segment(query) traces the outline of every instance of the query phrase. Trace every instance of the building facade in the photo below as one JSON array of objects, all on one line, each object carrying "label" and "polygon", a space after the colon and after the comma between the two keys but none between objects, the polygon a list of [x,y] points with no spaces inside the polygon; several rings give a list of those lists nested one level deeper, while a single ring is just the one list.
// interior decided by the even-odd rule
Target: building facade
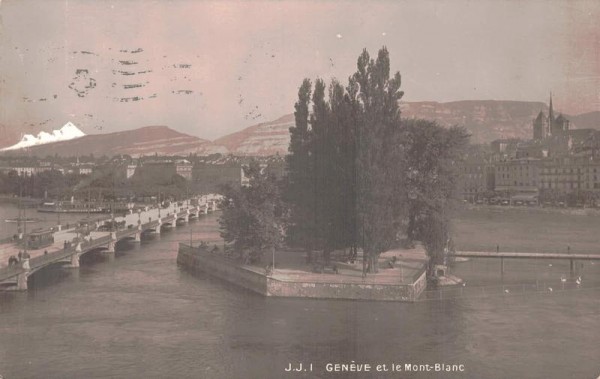
[{"label": "building facade", "polygon": [[570,193],[580,191],[585,191],[600,192],[600,160],[588,157],[567,156],[558,158],[550,159],[545,161],[541,171],[541,189],[548,190],[554,190],[560,193]]},{"label": "building facade", "polygon": [[192,176],[193,166],[190,162],[184,159],[183,160],[179,160],[175,162],[175,173],[183,177],[188,180],[192,180]]},{"label": "building facade", "polygon": [[494,165],[495,173],[495,191],[509,194],[524,193],[536,193],[539,191],[540,179],[540,174],[541,160],[537,158],[518,158],[498,162]]}]

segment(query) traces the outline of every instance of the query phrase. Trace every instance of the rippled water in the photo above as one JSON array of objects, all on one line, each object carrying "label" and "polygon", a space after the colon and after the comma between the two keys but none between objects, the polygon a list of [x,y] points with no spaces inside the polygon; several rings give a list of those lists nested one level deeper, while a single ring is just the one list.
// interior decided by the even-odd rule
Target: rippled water
[{"label": "rippled water", "polygon": [[[499,280],[499,262],[475,261],[458,264],[456,273],[468,279],[462,294],[447,292],[440,295],[439,291],[429,293],[416,304],[264,298],[215,279],[181,270],[175,263],[178,242],[190,240],[190,228],[185,226],[156,236],[147,236],[141,245],[120,243],[114,260],[98,255],[84,255],[80,269],[49,268],[31,277],[29,292],[0,294],[0,374],[7,378],[176,378],[399,377],[536,378],[596,378],[600,373],[600,322],[599,264],[584,266],[585,283],[577,288],[552,291],[505,293]],[[346,363],[353,360],[358,363],[380,364],[403,363],[425,364],[430,363],[465,364],[466,372],[457,374],[439,373],[369,373],[357,375],[325,372],[326,363]],[[546,262],[507,262],[505,285],[560,283],[558,278],[568,263],[550,266]],[[195,240],[219,239],[212,216],[190,224]],[[313,363],[313,372],[285,373],[288,363]]]}]

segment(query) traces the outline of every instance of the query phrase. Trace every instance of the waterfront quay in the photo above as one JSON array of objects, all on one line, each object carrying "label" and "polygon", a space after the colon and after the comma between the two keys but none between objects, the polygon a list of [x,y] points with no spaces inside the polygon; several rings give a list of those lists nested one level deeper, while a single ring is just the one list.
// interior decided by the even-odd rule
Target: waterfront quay
[{"label": "waterfront quay", "polygon": [[177,258],[178,264],[193,271],[200,271],[267,297],[285,297],[393,301],[415,302],[426,287],[426,268],[428,259],[422,247],[406,250],[394,250],[381,254],[379,262],[379,273],[363,276],[362,260],[358,257],[353,263],[343,260],[335,261],[335,271],[315,272],[306,261],[305,255],[298,251],[278,251],[275,255],[275,268],[271,270],[254,265],[243,265],[206,246],[192,246],[180,242]]},{"label": "waterfront quay", "polygon": [[[98,218],[84,226],[76,225],[67,229],[62,229],[59,225],[45,232],[51,236],[52,243],[48,246],[35,249],[27,249],[26,254],[24,248],[17,243],[11,242],[0,244],[0,288],[12,290],[27,290],[27,279],[36,272],[51,265],[60,264],[75,268],[79,266],[79,260],[82,255],[93,251],[114,255],[116,243],[127,238],[140,243],[143,233],[161,233],[161,229],[165,227],[175,228],[179,223],[186,223],[191,218],[197,218],[217,209],[215,201],[196,202],[194,206],[190,200],[177,203],[173,203],[166,207],[154,206],[147,206],[120,216],[109,216],[105,218]],[[12,264],[8,263],[18,255],[19,259]],[[111,228],[103,227],[107,221]]]}]

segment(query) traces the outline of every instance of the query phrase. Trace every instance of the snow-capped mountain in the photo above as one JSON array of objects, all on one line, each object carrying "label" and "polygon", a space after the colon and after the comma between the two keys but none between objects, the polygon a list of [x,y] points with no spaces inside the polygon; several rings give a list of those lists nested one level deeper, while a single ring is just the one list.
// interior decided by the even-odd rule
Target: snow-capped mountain
[{"label": "snow-capped mountain", "polygon": [[42,157],[49,155],[70,156],[86,155],[93,154],[99,156],[105,155],[110,156],[125,154],[135,157],[154,154],[167,155],[185,155],[189,154],[208,155],[216,153],[226,154],[228,152],[225,147],[216,145],[210,141],[178,132],[165,126],[148,126],[136,129],[117,132],[98,134],[90,134],[71,140],[32,146],[28,150],[28,155]]},{"label": "snow-capped mountain", "polygon": [[22,137],[21,141],[16,144],[0,150],[1,151],[15,150],[34,146],[57,142],[70,140],[85,136],[85,133],[83,132],[72,123],[69,122],[61,128],[57,130],[54,130],[50,133],[42,131],[35,136],[30,134],[26,134]]}]

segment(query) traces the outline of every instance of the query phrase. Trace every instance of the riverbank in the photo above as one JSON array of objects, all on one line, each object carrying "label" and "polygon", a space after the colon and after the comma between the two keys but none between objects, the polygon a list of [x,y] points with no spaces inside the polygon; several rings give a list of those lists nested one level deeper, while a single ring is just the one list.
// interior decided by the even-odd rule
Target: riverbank
[{"label": "riverbank", "polygon": [[[370,274],[363,278],[362,271],[362,263],[335,262],[337,272],[314,273],[305,262],[303,255],[298,252],[277,252],[275,270],[268,276],[264,268],[250,265],[242,265],[217,253],[212,253],[209,248],[193,247],[180,242],[177,258],[178,264],[190,270],[203,272],[267,297],[293,297],[323,299],[341,299],[413,302],[417,300],[426,286],[426,269],[427,257],[422,249],[396,250],[382,254],[380,261],[380,273]],[[396,261],[391,263],[395,255]]]}]

